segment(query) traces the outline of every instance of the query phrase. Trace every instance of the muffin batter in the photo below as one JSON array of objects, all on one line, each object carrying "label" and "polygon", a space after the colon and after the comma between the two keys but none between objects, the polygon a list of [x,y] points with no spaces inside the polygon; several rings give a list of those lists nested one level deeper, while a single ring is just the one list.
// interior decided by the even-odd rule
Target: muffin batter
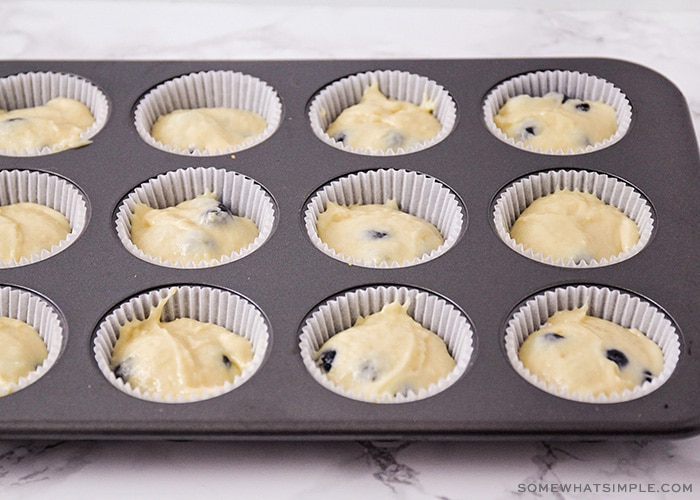
[{"label": "muffin batter", "polygon": [[443,244],[444,240],[438,229],[428,221],[399,210],[396,200],[390,200],[383,204],[375,204],[344,206],[329,201],[326,210],[318,216],[317,229],[319,238],[331,248],[344,256],[376,263],[374,264],[412,261],[436,249]]},{"label": "muffin batter", "polygon": [[39,367],[49,355],[45,344],[36,330],[25,322],[14,318],[0,317],[0,355],[0,388],[7,391],[11,385],[17,383],[19,379],[27,375]]},{"label": "muffin batter", "polygon": [[602,394],[609,395],[639,386],[656,376],[663,370],[663,355],[659,346],[635,328],[627,329],[614,323],[587,315],[587,307],[557,312],[537,331],[527,337],[520,348],[519,356],[524,366],[534,375],[543,380],[571,393],[598,395]]},{"label": "muffin batter", "polygon": [[585,101],[571,98],[559,93],[549,93],[542,97],[534,97],[527,95],[521,95],[510,98],[494,117],[494,122],[508,137],[521,142],[525,145],[544,150],[577,150],[600,142],[612,136],[617,131],[616,113],[613,107],[601,101]]},{"label": "muffin batter", "polygon": [[131,239],[137,247],[152,257],[159,257],[167,261],[180,263],[208,261],[228,256],[249,246],[258,237],[258,230],[253,221],[247,218],[234,216],[225,205],[217,201],[215,193],[207,192],[193,199],[162,209],[155,209],[141,203],[135,205],[131,223]]},{"label": "muffin batter", "polygon": [[63,214],[44,205],[28,202],[0,206],[0,258],[3,262],[18,261],[23,257],[29,258],[33,255],[40,254],[42,250],[49,250],[62,241],[66,239],[71,230],[69,221]]},{"label": "muffin batter", "polygon": [[539,254],[566,261],[587,261],[613,257],[632,248],[639,240],[639,231],[635,222],[618,209],[605,203],[592,194],[577,191],[561,190],[554,193],[537,199],[523,211],[511,228],[510,235],[517,242]]},{"label": "muffin batter", "polygon": [[166,298],[160,301],[144,321],[135,319],[121,327],[112,353],[111,368],[115,374],[133,387],[149,393],[156,393],[162,396],[184,396],[197,394],[202,390],[221,386],[237,377],[253,357],[252,345],[250,341],[218,325],[202,322],[189,318],[180,318],[167,322],[160,321],[164,306],[177,290],[173,289]]},{"label": "muffin batter", "polygon": [[386,98],[379,90],[378,83],[375,82],[365,90],[359,103],[344,110],[328,128],[325,132],[337,141],[351,147],[385,151],[389,150],[406,149],[434,137],[441,129],[441,124],[432,113],[435,106],[434,102],[426,100],[419,106],[407,101],[400,101]]},{"label": "muffin batter", "polygon": [[267,123],[261,115],[247,110],[220,107],[212,108],[180,109],[159,117],[153,126],[151,132],[152,137],[163,144],[185,151],[194,150],[223,151],[244,143],[247,139],[258,136],[265,130]]},{"label": "muffin batter", "polygon": [[40,149],[48,147],[57,152],[63,150],[82,146],[91,142],[81,138],[81,134],[93,124],[95,120],[88,107],[77,100],[61,97],[49,100],[45,105],[29,108],[17,109],[10,111],[0,110],[0,149],[8,151],[19,151]]},{"label": "muffin batter", "polygon": [[354,326],[333,336],[315,353],[314,358],[321,369],[330,380],[349,391],[354,391],[370,398],[385,394],[398,395],[426,388],[448,375],[455,365],[455,361],[450,355],[443,340],[432,332],[424,328],[406,313],[406,307],[396,301],[384,306],[380,312],[358,319]]}]

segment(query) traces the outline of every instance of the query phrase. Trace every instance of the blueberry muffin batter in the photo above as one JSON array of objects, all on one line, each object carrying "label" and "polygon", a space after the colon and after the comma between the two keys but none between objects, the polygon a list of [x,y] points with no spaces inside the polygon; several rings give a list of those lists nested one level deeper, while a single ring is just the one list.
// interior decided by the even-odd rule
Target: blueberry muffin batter
[{"label": "blueberry muffin batter", "polygon": [[375,204],[342,206],[332,202],[328,202],[326,210],[319,215],[317,221],[317,230],[319,238],[331,248],[344,256],[376,263],[410,262],[436,249],[443,244],[444,240],[438,229],[426,220],[401,211],[395,200],[390,200],[383,204]]},{"label": "blueberry muffin batter", "polygon": [[30,202],[21,202],[0,207],[0,260],[4,262],[19,261],[22,257],[29,258],[33,255],[40,254],[42,250],[49,250],[62,241],[66,239],[71,230],[69,221],[63,214],[44,205]]},{"label": "blueberry muffin batter", "polygon": [[19,379],[26,376],[40,366],[49,355],[45,344],[36,330],[25,322],[14,318],[0,317],[0,355],[0,388],[7,391],[11,385],[17,383]]},{"label": "blueberry muffin batter", "polygon": [[151,132],[152,137],[163,144],[185,151],[199,150],[222,151],[243,144],[246,140],[257,136],[265,130],[267,123],[262,116],[254,112],[240,109],[219,107],[221,108],[212,108],[180,109],[159,117],[152,127]]},{"label": "blueberry muffin batter", "polygon": [[48,147],[57,152],[62,150],[79,147],[88,144],[87,140],[81,138],[81,134],[93,124],[95,120],[88,107],[77,100],[61,97],[49,100],[45,105],[29,108],[16,109],[11,111],[0,110],[0,149],[8,151],[19,151],[40,149]]},{"label": "blueberry muffin batter", "polygon": [[601,101],[584,101],[568,97],[559,93],[549,93],[541,97],[534,97],[527,95],[521,95],[510,98],[494,117],[495,124],[510,138],[525,145],[544,150],[578,150],[600,142],[612,136],[617,131],[617,121],[615,108]]},{"label": "blueberry muffin batter", "polygon": [[436,136],[441,131],[441,124],[432,113],[436,103],[426,99],[419,106],[407,101],[401,101],[387,98],[379,90],[378,83],[375,82],[365,90],[359,103],[344,110],[327,129],[326,133],[334,139],[349,147],[384,151],[389,150],[406,149]]},{"label": "blueberry muffin batter", "polygon": [[159,257],[166,261],[180,263],[210,261],[239,252],[254,242],[258,235],[258,230],[254,222],[247,218],[233,215],[226,206],[218,201],[215,194],[207,192],[193,199],[162,209],[155,209],[141,203],[136,204],[131,219],[131,240],[137,247],[152,257]]},{"label": "blueberry muffin batter", "polygon": [[639,231],[635,222],[618,209],[603,202],[593,194],[578,191],[561,190],[534,200],[521,214],[510,229],[510,236],[518,243],[536,253],[565,261],[584,261],[608,259],[631,249],[639,240]]},{"label": "blueberry muffin batter", "polygon": [[380,312],[359,318],[353,327],[333,335],[314,355],[317,364],[328,379],[345,389],[372,398],[385,394],[398,395],[426,388],[448,375],[455,365],[455,361],[450,355],[443,340],[432,332],[424,328],[406,313],[406,307],[396,301],[384,306]]},{"label": "blueberry muffin batter", "polygon": [[111,368],[116,375],[133,387],[148,393],[154,393],[164,396],[182,396],[195,395],[208,388],[220,387],[238,376],[253,357],[252,345],[249,340],[218,325],[202,322],[189,318],[180,318],[167,322],[161,321],[163,308],[177,290],[173,289],[150,313],[145,320],[134,319],[121,327],[112,353]]},{"label": "blueberry muffin batter", "polygon": [[632,389],[650,381],[662,371],[664,361],[662,352],[658,345],[635,328],[628,329],[606,320],[587,315],[587,307],[557,312],[538,330],[527,337],[520,348],[519,357],[525,367],[539,379],[571,393],[609,396],[627,389]]}]

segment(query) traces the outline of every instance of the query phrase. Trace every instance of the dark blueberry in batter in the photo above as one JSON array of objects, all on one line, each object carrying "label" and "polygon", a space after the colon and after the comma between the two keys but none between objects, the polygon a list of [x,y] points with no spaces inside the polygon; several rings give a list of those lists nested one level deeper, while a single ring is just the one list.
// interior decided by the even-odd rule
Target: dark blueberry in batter
[{"label": "dark blueberry in batter", "polygon": [[343,143],[346,139],[346,135],[343,133],[341,132],[334,134],[333,138],[335,141]]},{"label": "dark blueberry in batter", "polygon": [[397,148],[403,145],[405,138],[401,133],[396,131],[392,131],[387,135],[385,140],[386,144],[389,148]]},{"label": "dark blueberry in batter", "polygon": [[219,203],[217,207],[207,210],[204,214],[203,218],[206,224],[218,224],[223,223],[229,220],[232,215],[230,211],[223,203]]},{"label": "dark blueberry in batter", "polygon": [[231,362],[229,358],[225,355],[222,355],[222,361],[226,368],[230,368],[231,366]]},{"label": "dark blueberry in batter", "polygon": [[653,374],[648,370],[644,370],[643,373],[644,377],[643,382],[651,382],[653,377]]},{"label": "dark blueberry in batter", "polygon": [[629,361],[625,354],[620,351],[616,349],[610,349],[606,351],[606,358],[611,361],[617,364],[620,369],[627,365]]},{"label": "dark blueberry in batter", "polygon": [[321,353],[320,358],[319,357],[321,367],[324,372],[328,372],[331,370],[336,354],[336,350],[329,350]]},{"label": "dark blueberry in batter", "polygon": [[584,102],[585,103],[580,103],[576,105],[576,109],[580,111],[587,112],[590,110],[590,106],[589,104]]},{"label": "dark blueberry in batter", "polygon": [[366,380],[374,382],[378,376],[377,370],[371,360],[367,360],[361,365],[360,369],[362,376],[362,380]]},{"label": "dark blueberry in batter", "polygon": [[557,341],[566,338],[562,335],[557,333],[551,332],[550,332],[543,334],[543,336],[547,341],[555,342]]},{"label": "dark blueberry in batter", "polygon": [[561,104],[563,104],[569,100],[569,97],[567,95],[563,94]]},{"label": "dark blueberry in batter", "polygon": [[113,370],[116,377],[121,379],[126,382],[126,378],[128,374],[126,372],[123,368],[121,364],[119,364]]},{"label": "dark blueberry in batter", "polygon": [[383,239],[389,236],[389,233],[384,231],[373,230],[370,230],[366,231],[367,236],[368,234],[369,239]]}]

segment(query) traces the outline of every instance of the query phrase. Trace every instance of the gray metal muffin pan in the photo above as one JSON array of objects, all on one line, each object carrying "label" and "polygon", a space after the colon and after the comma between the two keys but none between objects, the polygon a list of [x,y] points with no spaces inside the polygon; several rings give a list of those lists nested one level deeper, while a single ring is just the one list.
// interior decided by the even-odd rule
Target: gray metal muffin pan
[{"label": "gray metal muffin pan", "polygon": [[[87,147],[39,157],[0,157],[0,168],[41,170],[66,177],[87,193],[90,213],[87,229],[71,247],[47,260],[27,266],[0,270],[0,284],[24,287],[48,298],[64,315],[67,339],[59,360],[45,376],[27,388],[0,399],[0,438],[142,439],[613,439],[647,437],[683,437],[700,432],[700,367],[697,322],[699,309],[700,185],[698,147],[685,98],[667,79],[644,67],[615,59],[515,59],[505,60],[213,61],[0,61],[0,77],[35,70],[78,74],[103,89],[112,106],[106,126]],[[227,288],[248,298],[263,311],[271,327],[271,347],[261,369],[241,387],[214,399],[188,404],[153,403],[129,396],[112,387],[97,369],[92,349],[94,332],[101,319],[119,304],[142,291],[176,284],[201,284]],[[466,313],[474,328],[475,351],[466,373],[450,388],[432,397],[407,404],[384,405],[355,401],[330,392],[313,380],[302,363],[298,345],[301,322],[318,304],[346,289],[392,283],[429,290],[450,299]],[[671,378],[657,390],[637,400],[607,405],[572,402],[541,391],[521,378],[506,359],[503,344],[505,323],[520,302],[543,289],[572,284],[591,284],[628,290],[662,307],[676,324],[681,338],[681,357]],[[208,269],[188,270],[159,267],[134,257],[123,248],[114,230],[114,212],[121,199],[139,184],[166,171],[190,167],[218,167],[248,175],[270,191],[278,207],[278,221],[271,238],[256,252],[230,264]],[[490,221],[494,196],[506,185],[531,172],[562,168],[600,171],[622,178],[650,199],[656,214],[655,235],[639,255],[614,265],[591,269],[566,269],[539,264],[510,250],[497,236]],[[415,170],[435,177],[458,193],[467,210],[467,227],[457,244],[441,257],[417,266],[397,269],[374,269],[349,266],[324,255],[311,244],[302,225],[305,200],[328,181],[352,172],[387,168]],[[403,70],[432,78],[447,89],[459,107],[456,127],[442,143],[413,154],[390,157],[373,157],[347,153],[324,144],[310,130],[307,111],[311,97],[328,83],[354,73],[387,69]],[[594,153],[571,156],[542,155],[520,150],[498,140],[483,126],[482,103],[491,88],[514,75],[546,69],[573,70],[593,74],[617,85],[631,101],[634,120],[623,140]],[[238,71],[261,78],[275,88],[283,102],[282,124],[269,140],[232,156],[188,157],[166,153],[145,144],[134,131],[133,110],[142,95],[159,83],[192,72],[221,69]]]}]

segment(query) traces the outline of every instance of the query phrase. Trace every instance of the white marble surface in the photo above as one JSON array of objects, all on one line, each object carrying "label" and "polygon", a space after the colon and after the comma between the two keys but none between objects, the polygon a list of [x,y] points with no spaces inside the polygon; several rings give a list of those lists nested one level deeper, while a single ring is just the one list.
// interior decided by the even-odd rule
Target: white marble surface
[{"label": "white marble surface", "polygon": [[[4,59],[242,59],[447,58],[582,56],[621,58],[649,66],[673,80],[688,99],[696,129],[700,131],[700,12],[688,2],[645,2],[646,10],[639,10],[639,3],[618,1],[592,3],[596,11],[563,2],[473,2],[441,1],[428,8],[426,2],[359,2],[348,8],[345,2],[249,2],[127,1],[51,1],[35,2],[0,0],[0,56]],[[516,442],[512,443],[416,443],[96,442],[0,442],[0,498],[94,498],[97,491],[100,498],[189,498],[208,495],[236,495],[242,498],[430,498],[453,499],[484,498],[698,498],[700,494],[700,436],[683,440],[592,443]],[[656,490],[691,486],[693,492],[677,493]],[[621,485],[633,493],[603,493]],[[415,36],[412,26],[421,25],[421,36]]]}]

